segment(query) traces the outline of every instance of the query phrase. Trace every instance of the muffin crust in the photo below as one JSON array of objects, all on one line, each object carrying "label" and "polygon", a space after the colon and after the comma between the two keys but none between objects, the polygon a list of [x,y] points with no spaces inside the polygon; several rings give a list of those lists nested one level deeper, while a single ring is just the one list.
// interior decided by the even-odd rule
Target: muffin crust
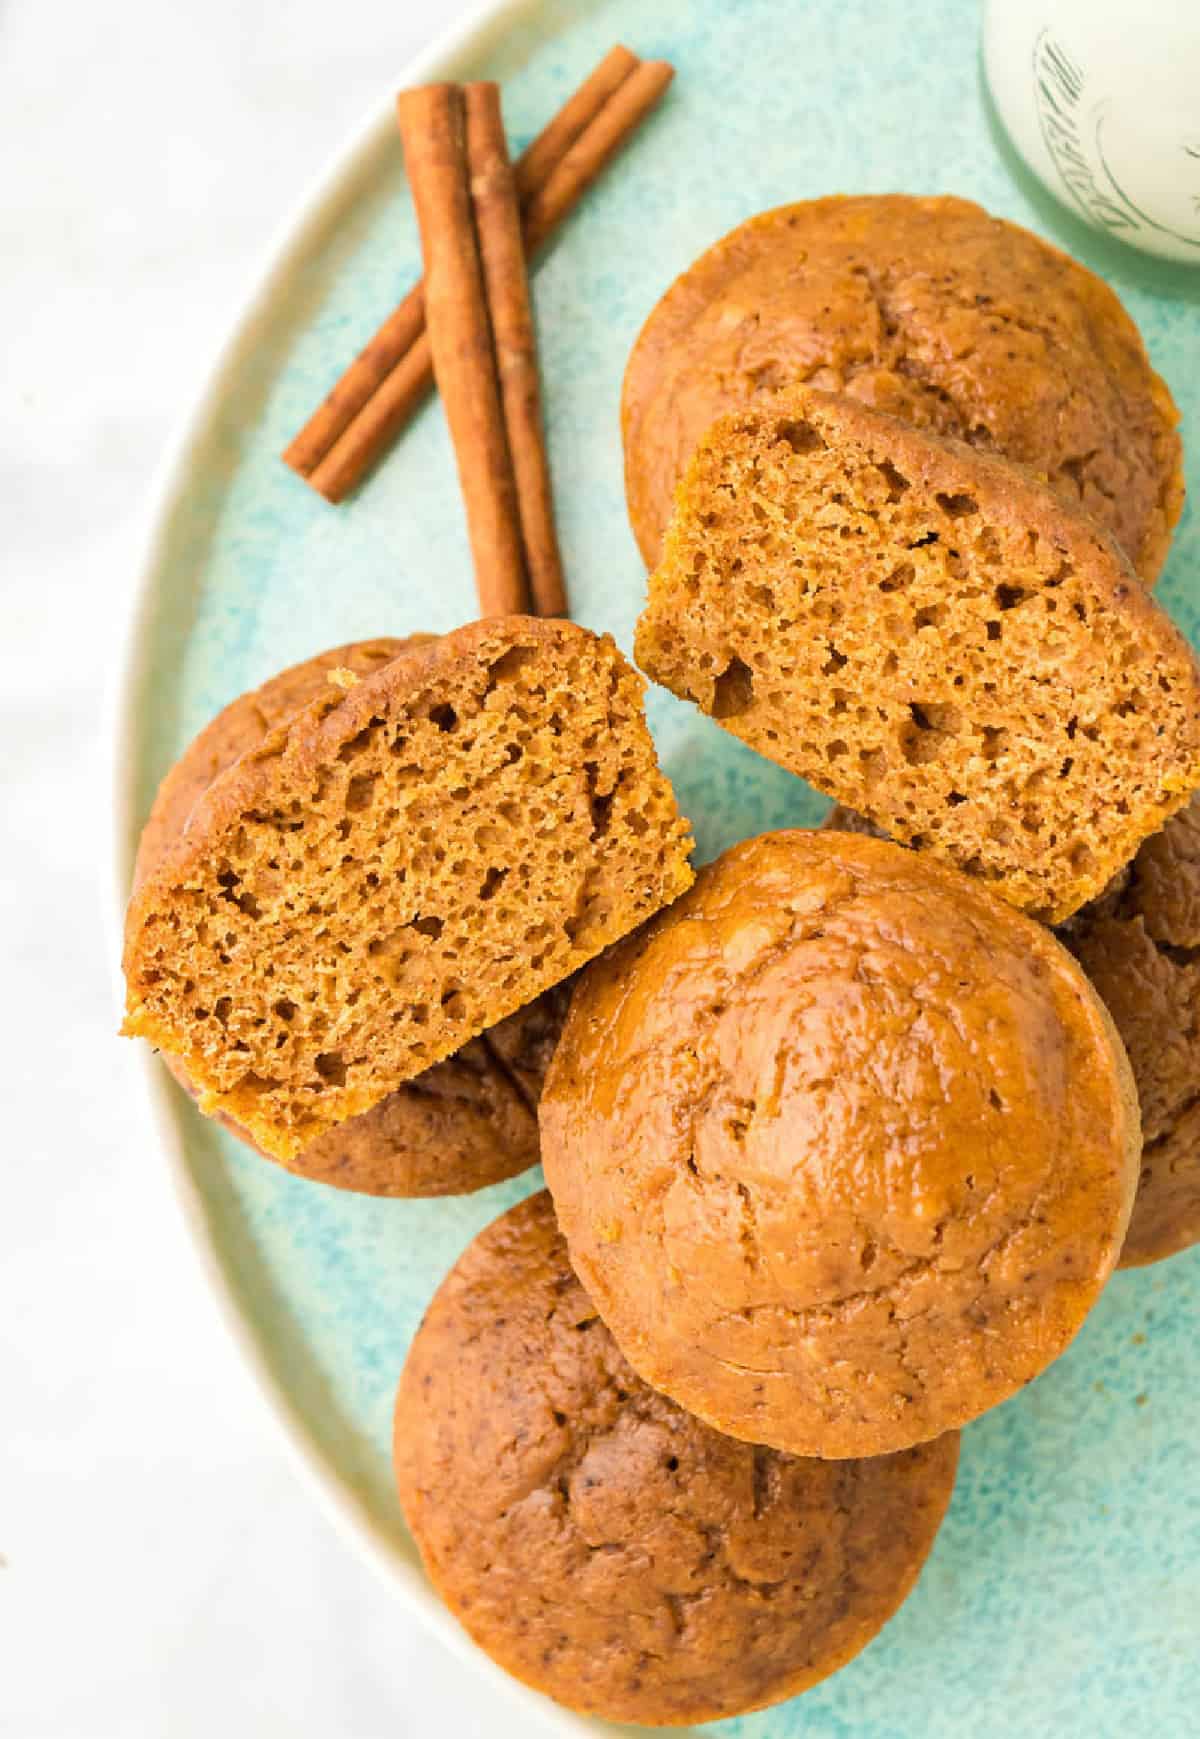
[{"label": "muffin crust", "polygon": [[1200,798],[1195,798],[1141,848],[1130,867],[1104,898],[1083,909],[1063,928],[1062,937],[1105,1002],[1128,1051],[1140,1102],[1144,1144],[1137,1195],[1121,1256],[1121,1267],[1139,1266],[1163,1259],[1200,1242]]},{"label": "muffin crust", "polygon": [[1043,477],[1065,505],[1084,510],[1116,538],[1147,585],[1157,578],[1184,500],[1178,409],[1147,357],[1140,335],[1111,288],[1084,267],[1027,231],[959,198],[887,195],[825,198],[786,206],[753,217],[709,249],[671,287],[648,318],[627,365],[622,408],[629,515],[647,567],[657,562],[675,488],[700,437],[719,415],[803,383],[845,393],[913,424],[1019,461]]},{"label": "muffin crust", "polygon": [[702,870],[691,893],[581,977],[540,1106],[543,1166],[574,1267],[626,1356],[643,1378],[722,1431],[796,1453],[832,1457],[889,1453],[966,1422],[1028,1382],[1070,1343],[1117,1262],[1136,1186],[1139,1131],[1133,1080],[1111,1021],[1081,970],[1051,934],[958,873],[886,841],[796,830],[742,842]]},{"label": "muffin crust", "polygon": [[[1106,892],[1057,928],[1058,937],[1076,957],[1108,1009],[1127,1052],[1138,1096],[1144,1143],[1137,1192],[1118,1266],[1127,1269],[1164,1259],[1200,1241],[1200,797],[1193,797],[1113,880]],[[854,811],[836,804],[821,823],[823,829],[884,837],[874,825]]]},{"label": "muffin crust", "polygon": [[792,1457],[723,1437],[646,1386],[627,1365],[570,1268],[545,1192],[522,1202],[478,1236],[443,1283],[411,1347],[397,1397],[394,1459],[403,1507],[435,1587],[478,1644],[515,1676],[575,1708],[611,1719],[668,1725],[721,1718],[778,1701],[808,1688],[856,1655],[901,1604],[916,1580],[951,1496],[958,1454],[957,1433],[895,1456],[832,1463]]}]

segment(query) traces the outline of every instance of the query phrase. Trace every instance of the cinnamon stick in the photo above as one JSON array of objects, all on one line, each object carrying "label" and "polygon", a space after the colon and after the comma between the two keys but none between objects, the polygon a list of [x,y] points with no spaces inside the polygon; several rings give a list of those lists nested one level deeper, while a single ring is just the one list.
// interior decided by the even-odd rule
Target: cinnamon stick
[{"label": "cinnamon stick", "polygon": [[[353,484],[344,480],[347,453],[333,454],[334,444],[380,391],[386,395],[359,430],[359,440],[382,449],[402,425],[433,381],[428,349],[404,370],[402,379],[384,387],[424,331],[424,287],[419,281],[375,334],[282,455],[286,463],[332,501],[340,500]],[[568,149],[639,62],[627,48],[619,44],[610,51],[519,158],[516,169],[518,193],[526,201],[538,191]]]},{"label": "cinnamon stick", "polygon": [[377,332],[282,455],[286,463],[302,475],[311,476],[329,452],[341,434],[381,387],[421,336],[425,325],[424,286],[418,281]]},{"label": "cinnamon stick", "polygon": [[571,210],[621,146],[660,99],[674,76],[674,68],[665,61],[642,61],[628,79],[623,82],[563,156],[547,180],[530,201],[524,212],[525,246],[532,255]]},{"label": "cinnamon stick", "polygon": [[[409,350],[402,354],[376,388],[367,390],[360,410],[349,419],[337,438],[305,478],[313,488],[334,505],[343,500],[386,452],[433,385],[434,369],[428,333],[423,328]],[[320,410],[293,444],[297,446],[321,415]],[[290,457],[291,447],[282,456],[298,470]],[[421,292],[424,321],[424,283],[416,287]],[[348,386],[347,399],[358,388]],[[325,403],[330,404],[338,388]]]},{"label": "cinnamon stick", "polygon": [[464,86],[468,162],[471,175],[471,192],[508,444],[516,487],[521,537],[534,610],[540,616],[560,616],[568,613],[562,565],[554,523],[551,483],[543,433],[536,345],[514,171],[509,160],[498,86],[478,81]]},{"label": "cinnamon stick", "polygon": [[540,189],[565,153],[640,63],[638,57],[619,43],[610,51],[517,160],[515,171],[517,190],[523,203]]},{"label": "cinnamon stick", "polygon": [[424,257],[426,317],[433,364],[455,450],[482,614],[488,616],[528,611],[529,602],[515,485],[497,376],[482,266],[475,233],[469,181],[463,94],[458,86],[439,84],[404,91],[398,99],[398,117]]},{"label": "cinnamon stick", "polygon": [[[620,46],[611,52],[519,159],[516,168],[518,190],[522,194],[527,254],[549,236],[662,94],[673,75],[665,62],[642,63]],[[283,456],[324,498],[337,503],[346,497],[379,461],[434,381],[431,353],[423,333],[406,351],[397,348],[397,337],[403,334],[402,303],[371,341]],[[540,205],[532,235],[528,213],[536,200]],[[564,174],[556,174],[568,154],[573,158]],[[641,75],[630,99],[624,91]],[[552,152],[564,153],[551,168]],[[603,119],[616,104],[615,118]],[[391,368],[379,378],[390,357]]]}]

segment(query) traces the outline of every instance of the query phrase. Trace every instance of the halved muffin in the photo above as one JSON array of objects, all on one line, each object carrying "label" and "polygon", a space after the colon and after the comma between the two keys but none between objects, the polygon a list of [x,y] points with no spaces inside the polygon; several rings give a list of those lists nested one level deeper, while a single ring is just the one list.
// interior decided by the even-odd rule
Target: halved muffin
[{"label": "halved muffin", "polygon": [[[395,1090],[368,1111],[347,1120],[306,1146],[285,1164],[299,1176],[356,1192],[394,1197],[435,1196],[468,1193],[512,1176],[538,1163],[536,1105],[569,998],[569,981],[557,986]],[[364,678],[413,647],[430,643],[434,637],[422,634],[403,639],[381,638],[339,646],[289,667],[255,689],[236,697],[200,732],[164,777],[141,836],[134,872],[135,891],[187,829],[192,811],[216,777],[304,708],[330,693],[330,672]],[[196,1091],[180,1062],[163,1052],[163,1061],[186,1091]],[[261,1152],[246,1131],[230,1117],[220,1117],[228,1130]]]},{"label": "halved muffin", "polygon": [[649,675],[716,718],[726,729],[909,844],[918,843],[992,883],[1012,903],[1050,921],[1060,921],[1097,892],[1200,783],[1200,674],[1190,648],[1141,586],[1114,541],[1012,464],[922,432],[847,398],[808,390],[719,420],[702,441],[689,468],[635,639],[638,661]]},{"label": "halved muffin", "polygon": [[640,680],[611,642],[574,625],[518,617],[474,624],[408,650],[365,677],[333,672],[327,691],[216,778],[196,804],[187,828],[134,893],[126,920],[127,1033],[144,1037],[176,1057],[200,1092],[202,1110],[228,1114],[267,1152],[286,1160],[556,984],[690,885],[688,830],[657,762],[642,712]]}]

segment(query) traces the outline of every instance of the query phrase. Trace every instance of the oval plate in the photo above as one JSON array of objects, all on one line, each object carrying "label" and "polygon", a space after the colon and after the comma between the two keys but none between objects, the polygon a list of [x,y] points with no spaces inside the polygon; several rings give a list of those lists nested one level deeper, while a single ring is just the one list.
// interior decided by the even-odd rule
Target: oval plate
[{"label": "oval plate", "polygon": [[[680,74],[666,102],[566,226],[535,273],[548,429],[574,614],[629,647],[645,581],[624,516],[617,405],[624,361],[641,322],[664,287],[707,244],[750,213],[786,200],[836,191],[960,192],[1055,239],[1116,282],[1184,409],[1194,493],[1200,444],[1197,278],[1110,247],[1049,203],[1019,171],[992,129],[978,79],[975,8],[950,0],[887,8],[862,0],[739,0],[533,1],[500,7],[396,81],[487,76],[503,80],[509,136],[522,146],[615,40],[674,61]],[[1185,1733],[1200,1702],[1200,1478],[1200,1249],[1153,1270],[1117,1277],[1067,1356],[1026,1392],[967,1430],[954,1506],[915,1596],[865,1655],[801,1701],[707,1731],[775,1739],[961,1739],[961,1735]],[[447,629],[476,613],[453,463],[439,406],[432,402],[357,499],[333,510],[279,462],[282,447],[420,269],[390,91],[284,234],[165,470],[157,495],[116,732],[116,908],[123,906],[136,838],[160,776],[199,727],[235,694],[318,649],[361,636]],[[391,1396],[410,1336],[437,1283],[475,1232],[540,1181],[536,1173],[465,1200],[410,1202],[357,1198],[297,1180],[261,1161],[197,1115],[152,1059],[146,1062],[161,1139],[215,1292],[301,1460],[353,1539],[444,1636],[560,1733],[596,1729],[517,1688],[474,1651],[428,1589],[393,1494],[389,1458]],[[737,837],[818,818],[823,801],[664,692],[648,703],[662,756],[706,858]],[[1200,610],[1200,529],[1189,511],[1158,594],[1194,637]]]}]

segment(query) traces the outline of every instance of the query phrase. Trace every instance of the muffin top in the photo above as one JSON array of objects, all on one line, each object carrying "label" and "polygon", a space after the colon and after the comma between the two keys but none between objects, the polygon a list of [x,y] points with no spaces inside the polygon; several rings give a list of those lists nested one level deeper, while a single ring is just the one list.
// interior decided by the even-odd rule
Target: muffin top
[{"label": "muffin top", "polygon": [[632,526],[648,567],[657,562],[677,480],[702,433],[721,413],[802,382],[850,394],[917,425],[999,452],[1042,473],[1065,503],[1081,507],[1117,537],[1143,580],[1151,585],[1161,568],[1184,497],[1177,409],[1164,382],[1151,367],[1139,333],[1112,290],[1092,273],[1037,237],[959,198],[890,195],[825,198],[781,207],[750,219],[709,249],[673,284],[648,318],[628,362],[623,395],[627,499]]},{"label": "muffin top", "polygon": [[[1143,1138],[1139,1183],[1118,1266],[1135,1267],[1164,1259],[1200,1241],[1200,795],[1148,840],[1102,895],[1057,928],[1057,934],[1080,963],[1108,1009],[1127,1052],[1138,1096]],[[874,824],[846,806],[835,805],[820,825],[827,829],[886,838]]]},{"label": "muffin top", "polygon": [[646,1386],[627,1365],[571,1269],[545,1192],[513,1208],[479,1235],[443,1283],[412,1345],[396,1400],[395,1459],[401,1500],[432,1580],[476,1641],[511,1673],[573,1707],[618,1720],[672,1725],[719,1718],[795,1695],[844,1664],[879,1630],[912,1588],[950,1499],[958,1455],[957,1433],[889,1458],[827,1462],[792,1457],[725,1438]]},{"label": "muffin top", "polygon": [[721,1430],[796,1453],[831,1457],[883,1454],[932,1437],[981,1413],[1034,1376],[1070,1342],[1117,1261],[1136,1182],[1138,1114],[1127,1062],[1100,1001],[1055,937],[958,873],[884,841],[796,830],[743,842],[702,871],[691,893],[587,971],[578,986],[540,1107],[543,1164],[574,1266],[630,1362],[646,1380]]}]

